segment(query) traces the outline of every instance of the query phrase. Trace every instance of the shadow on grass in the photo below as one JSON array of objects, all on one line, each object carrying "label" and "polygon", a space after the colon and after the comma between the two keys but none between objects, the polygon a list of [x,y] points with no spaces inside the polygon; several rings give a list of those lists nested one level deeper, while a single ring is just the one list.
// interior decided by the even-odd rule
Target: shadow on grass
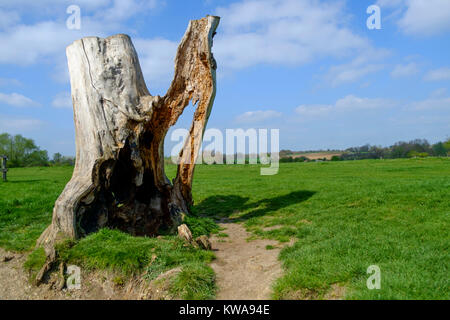
[{"label": "shadow on grass", "polygon": [[[213,217],[219,219],[226,220],[230,222],[244,221],[249,219],[266,215],[288,206],[306,201],[316,193],[315,191],[300,190],[302,191],[296,191],[283,195],[254,202],[248,202],[250,198],[237,195],[220,195],[208,197],[194,207],[195,212],[201,215]],[[241,211],[249,211],[244,214],[234,218],[230,218],[230,216]]]}]

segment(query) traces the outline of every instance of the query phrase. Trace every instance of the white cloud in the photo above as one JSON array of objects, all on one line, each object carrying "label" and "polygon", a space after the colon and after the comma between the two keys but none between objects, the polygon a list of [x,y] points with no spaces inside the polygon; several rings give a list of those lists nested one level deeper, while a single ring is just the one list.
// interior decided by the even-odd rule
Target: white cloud
[{"label": "white cloud", "polygon": [[346,112],[366,110],[384,108],[392,107],[395,106],[395,102],[387,99],[375,98],[362,98],[352,95],[347,96],[338,100],[332,105],[301,105],[295,109],[296,113],[303,116],[314,117],[318,117],[327,116],[332,113],[339,112]]},{"label": "white cloud", "polygon": [[[156,0],[75,0],[38,0],[40,1],[32,0],[0,0],[0,7],[12,9],[27,10],[35,10],[39,7],[39,12],[30,12],[33,14],[43,14],[58,11],[60,7],[67,7],[73,4],[80,6],[82,12],[92,13],[93,12],[100,11],[111,13],[110,9],[116,8],[117,10],[112,11],[132,11],[144,10],[155,7],[158,1]],[[124,13],[116,12],[111,12],[116,16]]]},{"label": "white cloud", "polygon": [[0,30],[4,29],[19,22],[20,21],[20,17],[18,13],[14,11],[7,11],[0,8]]},{"label": "white cloud", "polygon": [[332,111],[333,107],[332,105],[301,105],[295,109],[295,112],[300,115],[305,116],[325,116],[329,114]]},{"label": "white cloud", "polygon": [[445,32],[450,30],[450,1],[446,0],[410,0],[406,2],[407,10],[403,18],[399,21],[399,25],[405,33],[412,34],[427,35],[431,35]]},{"label": "white cloud", "polygon": [[252,123],[261,122],[269,119],[278,118],[282,116],[282,113],[272,110],[258,110],[256,111],[249,111],[242,114],[236,117],[236,122],[241,123]]},{"label": "white cloud", "polygon": [[0,78],[0,86],[8,86],[6,85],[20,86],[21,84],[21,82],[19,80],[11,78]]},{"label": "white cloud", "polygon": [[[0,48],[0,64],[14,64],[26,66],[44,62],[51,62],[54,66],[52,77],[57,82],[65,83],[69,81],[65,49],[72,42],[85,36],[93,35],[103,37],[119,32],[128,31],[125,21],[140,13],[154,9],[159,2],[155,0],[83,0],[75,2],[81,7],[81,30],[67,30],[65,20],[68,16],[65,11],[66,6],[72,4],[73,0],[46,0],[38,1],[18,0],[14,1],[14,5],[9,1],[0,0],[0,6],[16,11],[14,17],[18,16],[17,11],[21,14],[30,14],[35,16],[37,22],[30,24],[21,23],[19,19],[12,19],[3,31],[1,25],[3,11],[0,11],[0,42],[9,44]],[[154,86],[168,85],[170,79],[173,72],[173,62],[175,55],[177,43],[162,39],[133,39],[140,58],[142,68],[145,75],[150,84],[150,89]],[[41,20],[50,17],[55,20]],[[62,105],[59,100],[58,105]]]},{"label": "white cloud", "polygon": [[448,97],[443,97],[435,98],[437,97],[433,97],[420,101],[411,103],[409,108],[415,110],[445,110],[450,111],[450,98]]},{"label": "white cloud", "polygon": [[404,5],[405,0],[378,0],[377,3],[378,6],[383,7],[387,7],[394,8],[399,6]]},{"label": "white cloud", "polygon": [[239,2],[218,9],[216,13],[222,17],[221,26],[221,31],[215,39],[214,51],[222,67],[237,69],[264,63],[284,65],[301,65],[317,58],[330,57],[344,57],[352,54],[357,50],[369,47],[368,40],[352,32],[345,24],[348,18],[342,1],[328,3],[312,0],[252,0]]},{"label": "white cloud", "polygon": [[447,88],[440,88],[435,90],[431,93],[430,97],[431,96],[433,98],[440,98],[444,97],[447,93]]},{"label": "white cloud", "polygon": [[23,65],[29,65],[34,63],[43,58],[48,58],[51,56],[59,54],[60,56],[64,55],[64,47],[77,38],[77,36],[56,22],[47,21],[38,23],[33,25],[19,25],[12,28],[7,31],[0,33],[0,42],[9,44],[0,50],[0,63],[16,64]]},{"label": "white cloud", "polygon": [[401,17],[403,13],[405,8],[404,3],[405,0],[378,0],[376,4],[377,5],[383,8],[382,12],[382,22],[385,23],[389,21],[392,21],[397,22]]},{"label": "white cloud", "polygon": [[56,108],[67,108],[71,109],[72,107],[72,103],[71,94],[68,92],[61,92],[56,95],[52,101],[52,106]]},{"label": "white cloud", "polygon": [[32,131],[41,128],[45,123],[42,121],[37,119],[21,118],[10,118],[4,115],[0,115],[0,127],[2,131],[7,132],[11,134],[24,133],[22,132]]},{"label": "white cloud", "polygon": [[382,7],[395,10],[395,12],[401,12],[400,17],[398,21],[398,25],[403,32],[411,35],[430,36],[450,31],[450,1],[446,0],[394,0],[396,1],[379,0],[378,3]]},{"label": "white cloud", "polygon": [[353,95],[349,95],[344,98],[340,99],[336,102],[335,107],[339,110],[353,110],[370,109],[374,109],[390,107],[394,106],[396,104],[392,101],[387,99],[377,98],[360,98]]},{"label": "white cloud", "polygon": [[427,81],[437,81],[450,80],[450,68],[448,67],[443,67],[441,68],[429,71],[424,77],[424,80]]},{"label": "white cloud", "polygon": [[[142,12],[153,9],[156,5],[156,0],[149,1],[139,0],[107,0],[90,1],[84,0],[76,2],[81,6],[81,30],[67,30],[65,21],[68,16],[65,11],[65,7],[73,1],[59,1],[54,0],[34,1],[14,1],[15,5],[0,0],[0,5],[16,9],[15,14],[29,14],[38,16],[37,22],[30,24],[19,23],[19,19],[15,19],[0,29],[0,42],[9,44],[0,49],[0,63],[24,65],[28,65],[43,61],[50,61],[62,64],[65,56],[65,47],[75,40],[87,36],[95,35],[103,37],[119,30],[122,32],[128,29],[124,22],[133,16]],[[53,10],[59,8],[58,14],[44,14],[49,10]],[[32,9],[39,4],[39,8]],[[42,11],[43,17],[38,14]],[[3,11],[0,11],[1,19]],[[47,20],[41,19],[47,16]]]},{"label": "white cloud", "polygon": [[161,87],[169,85],[174,73],[174,67],[173,63],[178,45],[176,42],[163,39],[136,39],[134,42],[146,83],[150,90],[155,87]]},{"label": "white cloud", "polygon": [[0,93],[0,103],[4,103],[15,107],[32,107],[39,106],[39,103],[36,102],[29,98],[17,93],[13,93],[9,94]]},{"label": "white cloud", "polygon": [[348,83],[351,83],[362,79],[370,74],[377,72],[383,69],[384,65],[379,62],[390,54],[387,50],[379,49],[378,50],[372,49],[364,52],[359,55],[350,62],[330,67],[325,77],[325,80],[334,87]]},{"label": "white cloud", "polygon": [[401,65],[401,64],[395,66],[391,73],[391,77],[396,78],[406,77],[414,75],[418,73],[419,72],[419,68],[416,63],[412,62],[405,65]]},{"label": "white cloud", "polygon": [[106,21],[122,21],[126,20],[135,15],[141,12],[155,8],[157,4],[157,0],[113,0],[111,6],[105,10],[102,10],[98,16],[100,16]]}]

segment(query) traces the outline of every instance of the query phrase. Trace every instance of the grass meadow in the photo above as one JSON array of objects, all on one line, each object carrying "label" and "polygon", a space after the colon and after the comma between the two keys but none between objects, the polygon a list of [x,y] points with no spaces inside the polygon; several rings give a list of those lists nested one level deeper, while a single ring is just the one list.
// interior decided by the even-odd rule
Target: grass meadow
[{"label": "grass meadow", "polygon": [[[332,162],[286,163],[280,165],[279,174],[272,176],[260,176],[259,165],[200,165],[196,167],[193,190],[195,205],[187,222],[196,235],[220,232],[213,220],[224,217],[244,225],[254,237],[275,239],[281,242],[296,242],[281,251],[280,258],[285,274],[274,283],[273,298],[282,299],[326,298],[332,288],[340,288],[345,299],[449,299],[450,229],[450,158],[427,158],[423,159],[371,160]],[[181,298],[200,299],[213,299],[215,290],[214,275],[208,265],[214,257],[212,253],[184,247],[174,236],[166,235],[162,239],[136,238],[113,230],[103,230],[60,249],[62,259],[94,269],[112,269],[125,275],[145,270],[151,278],[170,268],[181,266],[184,271],[174,280],[173,289]],[[72,174],[72,167],[9,169],[9,183],[0,182],[0,247],[15,251],[31,251],[39,235],[50,222],[53,203]],[[366,283],[368,277],[367,270],[370,265],[378,265],[381,271],[381,290],[368,290]],[[175,166],[167,166],[168,177],[174,176]],[[155,251],[159,259],[157,263],[149,263]],[[32,257],[39,262],[39,254],[35,253]]]}]

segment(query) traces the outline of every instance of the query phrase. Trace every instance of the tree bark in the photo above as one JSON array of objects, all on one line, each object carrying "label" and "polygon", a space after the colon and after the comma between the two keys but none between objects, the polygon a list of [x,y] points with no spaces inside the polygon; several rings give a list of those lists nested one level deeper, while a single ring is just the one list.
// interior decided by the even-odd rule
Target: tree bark
[{"label": "tree bark", "polygon": [[[38,245],[45,247],[48,256],[54,255],[54,242],[59,238],[77,239],[105,227],[120,229],[131,234],[151,236],[157,234],[160,229],[174,229],[181,223],[183,213],[187,213],[192,202],[191,189],[195,163],[215,96],[215,73],[216,65],[211,49],[215,32],[219,22],[219,17],[209,16],[202,19],[191,21],[176,53],[174,79],[165,96],[152,96],[146,87],[136,52],[129,37],[121,34],[106,38],[88,37],[76,41],[66,49],[70,75],[76,136],[76,163],[72,177],[55,203],[52,222],[38,240]],[[196,109],[190,134],[182,151],[176,177],[172,184],[164,173],[164,139],[168,130],[176,121],[191,100]]]}]

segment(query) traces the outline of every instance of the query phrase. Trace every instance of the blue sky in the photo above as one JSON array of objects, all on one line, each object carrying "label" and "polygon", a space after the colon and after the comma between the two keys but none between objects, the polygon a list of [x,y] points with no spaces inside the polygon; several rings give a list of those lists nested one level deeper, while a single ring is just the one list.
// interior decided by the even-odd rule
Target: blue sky
[{"label": "blue sky", "polygon": [[[450,137],[450,0],[367,0],[349,1],[289,0],[229,1],[215,0],[167,1],[159,0],[39,0],[0,0],[0,132],[19,133],[32,138],[52,155],[56,151],[68,156],[75,153],[73,120],[65,53],[65,47],[75,40],[87,35],[106,36],[124,32],[131,36],[137,50],[150,93],[163,95],[170,84],[173,73],[173,60],[177,46],[190,20],[213,14],[222,18],[214,44],[213,51],[218,64],[218,92],[208,128],[280,128],[280,148],[298,150],[345,148],[365,144],[389,145],[397,141],[424,138],[434,142]],[[81,30],[70,30],[66,27],[67,7],[73,3],[81,7]],[[368,30],[366,8],[373,4],[381,7],[381,30]],[[188,109],[175,127],[187,127],[193,111]]]}]

